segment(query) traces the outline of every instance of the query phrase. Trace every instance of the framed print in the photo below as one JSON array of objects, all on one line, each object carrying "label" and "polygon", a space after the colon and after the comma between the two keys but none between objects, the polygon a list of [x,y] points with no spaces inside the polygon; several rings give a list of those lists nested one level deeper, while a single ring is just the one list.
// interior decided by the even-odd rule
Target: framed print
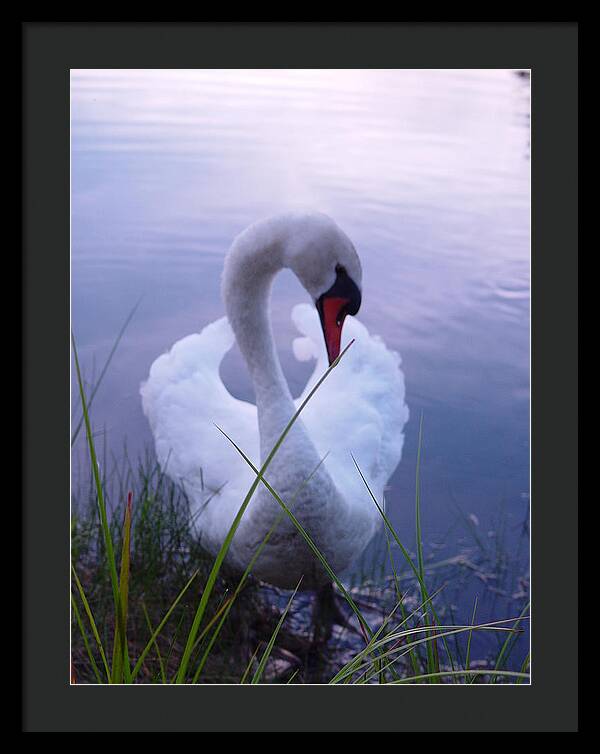
[{"label": "framed print", "polygon": [[[561,705],[548,715],[552,664],[552,593],[575,583],[576,503],[576,428],[577,122],[577,25],[564,24],[234,24],[24,24],[25,407],[24,600],[26,626],[44,624],[44,643],[26,630],[24,730],[301,732],[577,730],[576,667],[563,670]],[[553,361],[552,332],[565,332],[560,366]],[[565,192],[542,178],[550,156]],[[562,636],[576,650],[576,625],[567,625]],[[552,545],[558,532],[565,557],[557,564]],[[552,307],[559,276],[565,307]],[[559,450],[547,440],[558,432],[568,443]]]}]

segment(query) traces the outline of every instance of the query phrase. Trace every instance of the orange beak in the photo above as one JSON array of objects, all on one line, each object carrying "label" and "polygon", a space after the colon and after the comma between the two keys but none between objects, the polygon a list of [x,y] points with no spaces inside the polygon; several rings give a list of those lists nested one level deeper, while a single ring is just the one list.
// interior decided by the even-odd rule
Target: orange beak
[{"label": "orange beak", "polygon": [[324,297],[319,301],[318,308],[328,356],[329,366],[339,356],[341,345],[341,338],[343,322],[346,316],[346,308],[349,302],[347,298],[331,296],[333,297]]}]

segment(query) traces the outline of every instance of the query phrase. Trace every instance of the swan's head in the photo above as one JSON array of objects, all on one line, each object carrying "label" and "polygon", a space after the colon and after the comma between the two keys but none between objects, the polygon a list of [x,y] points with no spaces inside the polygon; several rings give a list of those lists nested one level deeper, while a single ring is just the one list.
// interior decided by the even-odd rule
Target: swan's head
[{"label": "swan's head", "polygon": [[346,315],[356,315],[361,305],[362,270],[358,255],[351,241],[331,219],[324,215],[312,215],[309,222],[298,227],[285,251],[286,263],[296,275],[315,303],[320,317],[330,365],[340,353],[342,328]]}]

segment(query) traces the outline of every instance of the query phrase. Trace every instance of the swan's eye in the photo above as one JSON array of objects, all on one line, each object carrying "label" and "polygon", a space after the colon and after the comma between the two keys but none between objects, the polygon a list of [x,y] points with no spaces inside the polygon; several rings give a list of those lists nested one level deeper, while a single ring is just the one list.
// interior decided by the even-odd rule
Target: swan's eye
[{"label": "swan's eye", "polygon": [[340,274],[347,274],[345,267],[339,264],[337,264],[335,268],[336,273]]}]

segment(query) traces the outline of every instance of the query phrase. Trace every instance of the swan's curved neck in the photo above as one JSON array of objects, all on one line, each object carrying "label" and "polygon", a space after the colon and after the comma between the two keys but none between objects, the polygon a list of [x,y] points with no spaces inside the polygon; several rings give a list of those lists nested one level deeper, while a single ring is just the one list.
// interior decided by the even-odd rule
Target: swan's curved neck
[{"label": "swan's curved neck", "polygon": [[235,241],[226,259],[222,284],[222,290],[228,318],[235,334],[237,342],[248,367],[254,385],[261,440],[261,457],[269,452],[296,409],[277,354],[272,332],[269,307],[270,293],[275,275],[285,266],[283,245],[281,241],[255,233],[245,233]]},{"label": "swan's curved neck", "polygon": [[[293,238],[284,220],[251,226],[235,240],[226,258],[222,282],[222,291],[228,317],[254,384],[260,442],[260,461],[264,462],[294,414],[296,409],[276,352],[269,313],[270,292],[274,277],[292,259]],[[295,515],[305,522],[310,521],[317,531],[328,532],[333,521],[347,515],[346,506],[300,417],[295,423],[269,466],[268,481],[289,504],[293,500]],[[268,491],[262,487],[257,490],[251,522],[245,530],[251,547],[256,547],[256,530],[267,532],[281,512]],[[279,522],[279,526],[295,532],[291,522]]]}]

